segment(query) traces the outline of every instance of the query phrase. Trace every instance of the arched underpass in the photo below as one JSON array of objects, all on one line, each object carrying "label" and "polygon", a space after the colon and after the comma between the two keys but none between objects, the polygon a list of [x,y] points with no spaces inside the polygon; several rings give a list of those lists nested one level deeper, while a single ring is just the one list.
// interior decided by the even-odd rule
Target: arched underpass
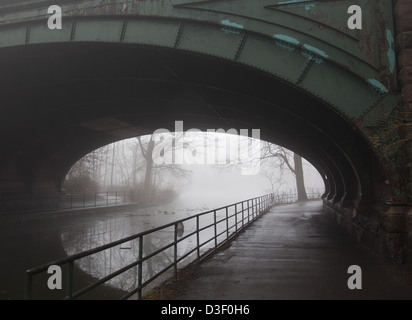
[{"label": "arched underpass", "polygon": [[[174,129],[175,120],[183,120],[185,129],[260,129],[262,139],[284,146],[300,154],[316,167],[325,180],[324,204],[336,214],[341,224],[359,239],[366,242],[394,261],[404,262],[406,258],[407,209],[404,205],[405,187],[398,174],[402,171],[399,158],[389,159],[376,143],[379,115],[393,109],[397,103],[396,75],[392,72],[388,54],[393,46],[387,35],[393,33],[392,7],[379,2],[370,6],[369,19],[376,15],[374,10],[381,10],[382,19],[377,30],[375,20],[366,27],[377,42],[372,45],[369,37],[341,30],[330,21],[323,21],[319,32],[310,32],[308,10],[301,8],[292,16],[277,6],[265,6],[263,12],[250,10],[251,14],[261,15],[260,19],[234,14],[225,20],[221,13],[230,14],[230,8],[199,11],[183,1],[156,6],[157,0],[144,7],[125,6],[120,0],[100,11],[93,1],[84,1],[80,7],[63,4],[63,30],[55,32],[47,29],[44,18],[47,14],[29,7],[4,8],[1,32],[5,36],[0,49],[1,132],[0,187],[2,193],[35,193],[44,190],[58,190],[70,166],[87,153],[111,142],[152,132],[159,128]],[[290,16],[290,22],[298,21],[297,27],[290,27],[294,23],[276,22],[265,14],[276,10],[276,17]],[[314,11],[335,10],[322,5]],[[374,54],[364,48],[371,45]],[[253,6],[264,5],[257,1]]]},{"label": "arched underpass", "polygon": [[[385,174],[379,161],[361,132],[326,103],[296,87],[258,70],[204,55],[179,52],[175,50],[136,46],[75,44],[77,45],[35,46],[29,48],[14,48],[3,51],[2,67],[15,76],[18,85],[9,80],[2,87],[11,87],[7,99],[6,117],[2,126],[5,166],[3,170],[3,184],[5,189],[13,184],[28,192],[44,189],[59,189],[66,173],[79,158],[91,151],[108,143],[138,135],[151,133],[160,128],[174,130],[175,121],[183,121],[185,131],[191,128],[206,129],[260,129],[262,139],[284,146],[302,155],[318,169],[325,181],[325,202],[347,209],[352,214],[365,206],[369,216],[372,206],[390,198],[385,185]],[[30,61],[30,65],[22,69],[21,61]],[[12,130],[16,133],[10,137],[5,133]]]}]

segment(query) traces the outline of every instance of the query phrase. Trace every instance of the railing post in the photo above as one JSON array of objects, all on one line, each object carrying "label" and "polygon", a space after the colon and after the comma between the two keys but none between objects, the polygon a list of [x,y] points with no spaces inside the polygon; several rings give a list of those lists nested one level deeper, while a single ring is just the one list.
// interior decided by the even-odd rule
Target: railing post
[{"label": "railing post", "polygon": [[259,196],[256,200],[257,214],[256,219],[260,214],[260,200],[261,200]]},{"label": "railing post", "polygon": [[174,280],[177,281],[177,235],[178,227],[176,222],[174,225]]},{"label": "railing post", "polygon": [[138,300],[141,300],[142,298],[142,270],[143,248],[143,236],[140,236],[139,239],[138,258],[139,263],[138,266]]},{"label": "railing post", "polygon": [[226,213],[226,230],[227,238],[229,238],[229,227],[228,212],[228,208],[226,205],[226,211],[225,209]]},{"label": "railing post", "polygon": [[242,200],[242,229],[244,226],[244,203]]},{"label": "railing post", "polygon": [[118,193],[116,190],[115,195],[115,205],[117,205],[117,197]]},{"label": "railing post", "polygon": [[95,202],[94,207],[97,207],[97,193],[95,190],[95,198],[94,196]]},{"label": "railing post", "polygon": [[70,261],[68,264],[68,265],[67,284],[65,285],[67,286],[66,291],[66,296],[68,299],[72,299],[73,287],[73,275],[74,265],[74,261]]},{"label": "railing post", "polygon": [[259,196],[256,200],[256,211],[257,213],[256,218],[259,216],[260,212],[260,198]]},{"label": "railing post", "polygon": [[248,213],[248,225],[250,221],[250,203],[249,205],[250,200],[247,200],[248,209],[247,207]]},{"label": "railing post", "polygon": [[254,219],[256,219],[258,212],[258,201],[259,200],[255,199],[255,214]]},{"label": "railing post", "polygon": [[84,191],[83,198],[83,208],[85,208],[86,197],[86,193]]},{"label": "railing post", "polygon": [[263,196],[262,199],[262,211],[264,212],[266,209],[266,196]]},{"label": "railing post", "polygon": [[109,198],[109,193],[107,190],[106,199],[106,206],[108,206]]},{"label": "railing post", "polygon": [[238,230],[238,226],[237,213],[238,215],[237,208],[237,204],[235,204],[235,230],[236,234]]},{"label": "railing post", "polygon": [[199,233],[200,226],[199,219],[199,215],[197,215],[196,218],[197,237],[197,258],[199,261],[200,257],[200,231]]},{"label": "railing post", "polygon": [[217,222],[216,215],[216,210],[214,210],[214,232],[215,246],[216,249],[217,245],[217,225],[216,220]]}]

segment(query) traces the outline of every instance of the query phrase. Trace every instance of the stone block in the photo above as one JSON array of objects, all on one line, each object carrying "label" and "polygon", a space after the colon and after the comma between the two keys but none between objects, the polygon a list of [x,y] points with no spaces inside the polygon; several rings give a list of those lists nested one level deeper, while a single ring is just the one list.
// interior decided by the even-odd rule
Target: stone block
[{"label": "stone block", "polygon": [[399,69],[412,65],[412,49],[405,49],[400,52],[398,59],[398,63]]},{"label": "stone block", "polygon": [[412,102],[412,84],[406,84],[402,89],[402,98],[404,103],[408,103]]},{"label": "stone block", "polygon": [[402,86],[409,84],[412,84],[412,65],[410,65],[402,68],[399,73],[399,79]]},{"label": "stone block", "polygon": [[401,33],[407,31],[412,31],[412,1],[408,0],[398,0],[396,3],[394,11],[396,27],[398,33]]},{"label": "stone block", "polygon": [[381,223],[383,230],[389,233],[408,233],[408,212],[409,208],[406,206],[391,206],[381,217]]},{"label": "stone block", "polygon": [[403,233],[407,231],[407,226],[406,219],[405,215],[384,215],[382,219],[382,225],[383,229],[387,232],[394,233]]},{"label": "stone block", "polygon": [[406,31],[408,32],[403,32],[397,35],[395,43],[396,49],[399,52],[406,49],[411,49],[412,47],[412,31]]}]

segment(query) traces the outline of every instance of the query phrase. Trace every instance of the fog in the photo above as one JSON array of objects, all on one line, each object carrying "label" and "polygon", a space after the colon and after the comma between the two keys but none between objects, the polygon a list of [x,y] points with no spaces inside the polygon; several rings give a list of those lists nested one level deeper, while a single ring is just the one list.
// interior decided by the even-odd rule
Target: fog
[{"label": "fog", "polygon": [[[201,206],[221,206],[269,193],[286,194],[296,194],[296,179],[294,175],[281,158],[271,157],[260,160],[253,174],[244,174],[243,168],[247,165],[247,161],[237,161],[237,157],[222,161],[221,157],[228,157],[229,151],[233,149],[233,135],[222,135],[227,137],[227,141],[221,139],[222,134],[207,134],[202,136],[198,134],[185,135],[182,144],[183,159],[190,160],[181,164],[165,163],[166,153],[170,150],[174,151],[172,160],[177,160],[175,145],[168,145],[165,139],[153,139],[152,152],[151,160],[153,166],[148,173],[147,158],[143,157],[148,153],[151,136],[123,140],[96,150],[83,158],[73,166],[66,178],[64,188],[70,192],[83,192],[123,190],[134,190],[138,193],[144,193],[144,188],[150,187],[157,190],[174,190],[175,196],[192,207]],[[321,194],[324,190],[323,181],[316,169],[308,162],[304,158],[302,164],[306,192]],[[199,153],[199,146],[204,147],[206,143],[214,140],[218,142],[216,150],[212,150],[216,160],[212,165],[205,161],[206,155]],[[293,163],[293,152],[274,145],[269,145],[283,153],[290,163]],[[266,142],[259,141],[260,157],[264,153],[263,149],[267,149]],[[241,146],[252,146],[248,142],[256,139],[245,138],[243,142],[239,139]],[[148,175],[151,181],[148,185]],[[223,154],[218,150],[224,150]]]},{"label": "fog", "polygon": [[[192,171],[192,180],[185,185],[179,187],[181,192],[180,198],[190,202],[198,203],[200,205],[213,202],[217,206],[223,205],[263,195],[270,192],[270,184],[266,178],[260,174],[256,175],[241,175],[237,168],[226,170],[218,166],[206,165],[196,165],[190,166]],[[313,192],[323,192],[324,188],[322,179],[314,167],[305,161],[304,166],[306,189],[308,193]],[[290,173],[284,174],[282,181],[282,186],[279,188],[278,193],[296,193],[295,177]]]}]

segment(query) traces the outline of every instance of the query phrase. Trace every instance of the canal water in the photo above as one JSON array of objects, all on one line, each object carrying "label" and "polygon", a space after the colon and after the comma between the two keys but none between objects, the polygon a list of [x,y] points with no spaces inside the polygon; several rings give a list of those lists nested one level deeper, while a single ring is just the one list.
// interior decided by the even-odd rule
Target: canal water
[{"label": "canal water", "polygon": [[[17,216],[3,215],[0,219],[0,299],[24,299],[25,270],[81,252],[151,229],[213,209],[243,200],[234,198],[230,199],[203,199],[183,196],[167,204],[143,208],[87,214],[87,212],[80,214],[65,213],[36,216],[27,214]],[[75,263],[75,275],[74,290],[78,289],[119,269],[137,260],[138,254],[138,240],[134,240],[79,260]],[[137,286],[137,266],[108,281],[105,286],[95,289],[84,297],[88,299],[114,299],[120,297]],[[163,268],[173,262],[173,246],[143,263],[142,277],[144,282]],[[143,251],[146,256],[173,241],[174,228],[170,227],[144,237]],[[64,297],[64,290],[48,290],[47,285],[48,274],[35,276],[33,295],[34,299],[58,299]],[[197,240],[195,234],[178,244],[178,258],[195,248]],[[178,234],[179,238],[195,230],[197,220],[193,219],[184,223],[183,228]],[[213,237],[215,229],[209,228],[201,233],[201,243]],[[201,227],[210,224],[213,220],[213,215],[202,216]],[[166,274],[152,285],[155,285],[164,280],[172,274]],[[218,219],[223,219],[226,211],[222,210],[218,213]],[[201,250],[205,251],[213,245],[212,241]],[[225,227],[225,223],[220,223],[218,233]],[[188,263],[194,259],[194,255],[184,262]],[[230,208],[229,215],[234,212],[234,208]],[[234,225],[234,218],[229,222]],[[63,275],[66,271],[63,267]],[[63,277],[63,288],[65,284]]]}]

